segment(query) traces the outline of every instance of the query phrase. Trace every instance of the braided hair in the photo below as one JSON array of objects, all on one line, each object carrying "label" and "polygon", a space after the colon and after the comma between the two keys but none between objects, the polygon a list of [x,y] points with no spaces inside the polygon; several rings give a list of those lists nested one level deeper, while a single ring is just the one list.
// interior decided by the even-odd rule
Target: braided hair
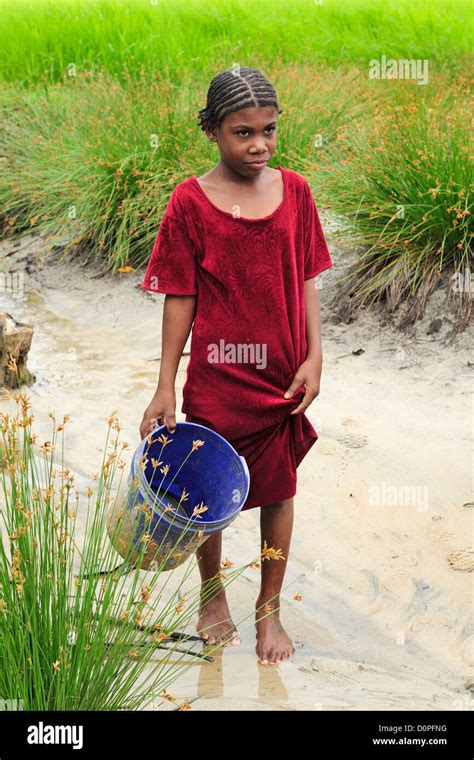
[{"label": "braided hair", "polygon": [[274,106],[281,114],[275,89],[265,76],[258,70],[237,65],[233,69],[221,72],[213,78],[208,90],[206,107],[200,110],[198,114],[200,128],[205,132],[206,128],[213,129],[220,125],[227,115],[238,110],[251,107],[259,107]]}]

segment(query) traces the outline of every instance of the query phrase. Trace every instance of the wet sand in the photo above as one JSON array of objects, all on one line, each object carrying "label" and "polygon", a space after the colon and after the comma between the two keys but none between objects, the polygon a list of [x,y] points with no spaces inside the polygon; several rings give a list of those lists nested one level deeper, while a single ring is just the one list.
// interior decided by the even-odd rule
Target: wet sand
[{"label": "wet sand", "polygon": [[[342,254],[330,244],[336,267],[323,275],[322,310],[324,366],[320,396],[306,412],[321,437],[299,467],[292,547],[282,597],[281,619],[296,647],[291,659],[272,667],[257,664],[253,608],[259,587],[259,570],[248,568],[228,589],[229,604],[243,644],[221,650],[212,662],[197,663],[168,689],[179,700],[190,699],[192,710],[340,710],[472,709],[473,699],[466,686],[474,674],[472,601],[474,557],[472,546],[473,509],[465,504],[472,502],[472,325],[449,346],[443,341],[452,319],[441,292],[432,297],[427,314],[410,337],[382,325],[379,315],[364,313],[352,324],[334,324],[328,306]],[[76,472],[83,490],[100,467],[110,413],[117,409],[129,459],[139,442],[139,423],[158,381],[163,296],[140,290],[143,271],[112,276],[75,258],[60,262],[40,237],[24,236],[19,247],[12,239],[0,244],[0,271],[24,271],[23,294],[1,292],[1,309],[36,326],[28,366],[36,376],[36,384],[24,389],[30,397],[36,432],[47,438],[51,430],[48,412],[72,415],[66,430],[66,465]],[[224,533],[224,553],[237,567],[252,560],[259,552],[259,509],[244,511]],[[180,409],[188,355],[182,356],[177,381],[177,419],[185,421]],[[444,317],[440,332],[426,334],[432,319]],[[198,568],[193,569],[191,586],[199,582]],[[7,411],[13,402],[0,401],[0,411]]]}]

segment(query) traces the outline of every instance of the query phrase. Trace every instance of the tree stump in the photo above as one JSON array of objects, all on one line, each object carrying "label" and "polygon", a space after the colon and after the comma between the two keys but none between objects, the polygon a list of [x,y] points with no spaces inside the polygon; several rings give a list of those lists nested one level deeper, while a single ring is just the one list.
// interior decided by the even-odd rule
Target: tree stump
[{"label": "tree stump", "polygon": [[11,315],[5,312],[0,314],[0,386],[12,389],[18,389],[22,384],[31,385],[35,382],[36,378],[27,368],[27,358],[33,335],[33,324],[19,322]]}]

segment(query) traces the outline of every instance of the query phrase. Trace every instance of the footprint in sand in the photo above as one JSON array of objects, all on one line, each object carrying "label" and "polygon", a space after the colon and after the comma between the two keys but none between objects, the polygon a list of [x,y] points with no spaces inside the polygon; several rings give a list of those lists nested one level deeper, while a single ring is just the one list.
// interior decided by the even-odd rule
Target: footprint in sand
[{"label": "footprint in sand", "polygon": [[[435,544],[441,544],[446,552],[446,559],[450,566],[455,570],[466,572],[474,572],[474,553],[473,549],[466,545],[465,537],[470,535],[470,520],[459,515],[452,515],[451,524],[449,524],[450,518],[444,519],[442,526],[439,520],[430,528],[430,536]],[[456,525],[454,523],[455,519],[458,521]]]},{"label": "footprint in sand", "polygon": [[447,559],[449,563],[454,569],[472,573],[474,569],[474,551],[467,549],[457,549],[447,554]]},{"label": "footprint in sand", "polygon": [[341,419],[341,424],[346,427],[357,426],[357,421],[352,418],[348,417],[345,417]]},{"label": "footprint in sand", "polygon": [[366,436],[354,433],[349,433],[345,435],[337,438],[338,442],[347,448],[360,448],[366,446],[368,443],[368,439]]}]

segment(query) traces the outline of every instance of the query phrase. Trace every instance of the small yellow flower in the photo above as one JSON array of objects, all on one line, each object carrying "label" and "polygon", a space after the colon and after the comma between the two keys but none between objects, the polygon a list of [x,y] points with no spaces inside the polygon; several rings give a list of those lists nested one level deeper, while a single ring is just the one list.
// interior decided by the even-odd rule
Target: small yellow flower
[{"label": "small yellow flower", "polygon": [[170,694],[165,690],[163,690],[160,695],[161,696],[165,699],[169,700],[170,701],[175,701],[176,698]]},{"label": "small yellow flower", "polygon": [[53,662],[53,666],[54,672],[57,672],[59,670],[60,666],[60,660],[55,660],[57,661]]},{"label": "small yellow flower", "polygon": [[230,559],[226,558],[226,560],[221,562],[222,567],[230,567],[234,564]]},{"label": "small yellow flower", "polygon": [[10,356],[8,362],[8,370],[17,374],[18,370],[17,365],[15,358]]},{"label": "small yellow flower", "polygon": [[168,474],[170,467],[167,463],[163,468],[160,469],[160,472],[166,476]]},{"label": "small yellow flower", "polygon": [[200,516],[202,512],[208,511],[208,507],[201,502],[201,505],[197,506],[195,506],[192,515],[192,517],[196,516]]},{"label": "small yellow flower", "polygon": [[143,586],[141,590],[141,595],[142,599],[146,602],[150,597],[150,586]]},{"label": "small yellow flower", "polygon": [[166,633],[156,631],[150,637],[152,641],[159,643],[168,637]]},{"label": "small yellow flower", "polygon": [[194,451],[203,446],[205,442],[201,440],[194,440],[192,446],[192,451]]},{"label": "small yellow flower", "polygon": [[165,446],[173,441],[171,439],[167,437],[163,434],[161,434],[156,440],[164,446]]},{"label": "small yellow flower", "polygon": [[111,427],[112,428],[116,430],[120,430],[117,414],[118,410],[114,410],[110,415],[107,420],[109,428]]},{"label": "small yellow flower", "polygon": [[263,559],[286,559],[281,553],[282,549],[277,549],[277,550],[272,547],[267,547],[267,543],[264,539],[264,548],[262,554]]},{"label": "small yellow flower", "polygon": [[70,415],[66,414],[63,416],[63,420],[62,422],[56,429],[57,433],[58,432],[62,431],[67,423],[71,418]]}]

